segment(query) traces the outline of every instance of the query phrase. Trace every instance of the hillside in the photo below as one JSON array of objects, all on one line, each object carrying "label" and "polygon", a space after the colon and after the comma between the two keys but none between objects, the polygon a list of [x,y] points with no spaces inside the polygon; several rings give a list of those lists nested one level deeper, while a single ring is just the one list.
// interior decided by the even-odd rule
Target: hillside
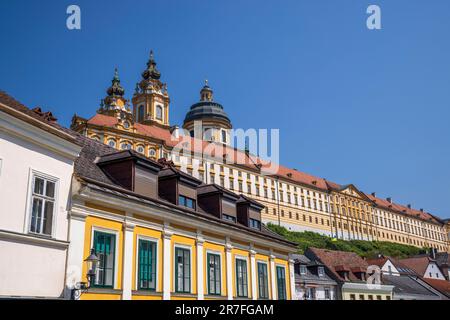
[{"label": "hillside", "polygon": [[285,228],[269,223],[267,227],[278,234],[283,236],[287,239],[298,244],[298,252],[303,253],[307,248],[312,247],[334,250],[347,251],[354,252],[363,257],[369,258],[374,257],[378,254],[395,257],[402,258],[413,255],[416,255],[425,252],[425,249],[421,249],[413,246],[381,241],[346,240],[336,239],[331,239],[330,237],[311,232],[295,232],[289,231]]}]

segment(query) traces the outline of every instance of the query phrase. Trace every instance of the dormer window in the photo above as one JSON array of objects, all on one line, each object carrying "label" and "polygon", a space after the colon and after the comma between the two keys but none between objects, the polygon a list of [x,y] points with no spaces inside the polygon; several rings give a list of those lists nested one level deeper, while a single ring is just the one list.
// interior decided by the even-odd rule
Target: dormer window
[{"label": "dormer window", "polygon": [[225,214],[222,214],[222,219],[228,221],[234,222],[235,224],[236,220],[236,217]]},{"label": "dormer window", "polygon": [[179,205],[195,210],[196,208],[196,201],[193,199],[186,197],[182,195],[180,195],[179,198]]},{"label": "dormer window", "polygon": [[300,265],[300,274],[302,275],[306,275],[307,271],[306,265]]},{"label": "dormer window", "polygon": [[318,268],[318,273],[319,277],[323,277],[325,274],[324,267],[320,266]]},{"label": "dormer window", "polygon": [[249,222],[249,227],[255,229],[260,230],[261,228],[261,222],[255,219],[251,219],[250,217]]}]

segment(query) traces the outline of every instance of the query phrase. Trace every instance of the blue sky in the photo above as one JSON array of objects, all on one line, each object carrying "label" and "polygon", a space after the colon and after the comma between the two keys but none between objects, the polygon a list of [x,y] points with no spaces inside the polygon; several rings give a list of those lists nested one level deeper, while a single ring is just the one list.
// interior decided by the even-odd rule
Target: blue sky
[{"label": "blue sky", "polygon": [[[343,184],[353,183],[365,192],[375,192],[382,197],[392,196],[394,201],[430,211],[441,217],[450,217],[448,206],[450,191],[450,125],[450,2],[446,0],[370,0],[227,1],[223,0],[107,1],[31,1],[0,1],[0,87],[30,107],[41,106],[54,112],[62,124],[68,126],[74,113],[86,117],[94,115],[117,66],[129,99],[145,65],[149,50],[153,49],[163,81],[167,82],[171,100],[171,124],[181,124],[190,105],[198,100],[198,93],[205,78],[209,79],[217,101],[222,103],[236,128],[280,128],[281,163]],[[82,31],[69,31],[66,27],[66,7],[71,4],[80,5],[82,13]],[[371,4],[380,5],[382,12],[382,31],[369,31],[366,27],[366,8]]]}]

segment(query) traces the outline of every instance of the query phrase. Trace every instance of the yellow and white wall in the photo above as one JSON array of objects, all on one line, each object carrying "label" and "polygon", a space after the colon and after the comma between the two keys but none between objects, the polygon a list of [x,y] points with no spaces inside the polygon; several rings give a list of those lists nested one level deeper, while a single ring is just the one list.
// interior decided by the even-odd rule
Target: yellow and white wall
[{"label": "yellow and white wall", "polygon": [[[112,206],[90,202],[75,200],[71,213],[70,242],[68,265],[68,282],[86,281],[87,265],[82,261],[88,256],[93,245],[93,234],[95,230],[116,234],[114,286],[108,289],[93,288],[81,295],[81,299],[131,299],[135,300],[166,299],[202,300],[215,299],[237,299],[236,286],[236,258],[247,260],[248,297],[243,299],[258,299],[257,262],[267,262],[269,299],[277,299],[276,266],[285,267],[285,286],[287,299],[291,299],[294,292],[294,268],[293,261],[289,259],[289,254],[295,251],[295,247],[281,247],[264,238],[260,243],[243,231],[228,230],[222,226],[218,228],[211,223],[205,224],[194,221],[170,219],[170,214],[164,210],[152,215],[147,212],[139,212],[128,206],[126,210],[120,209],[120,205]],[[156,291],[138,290],[138,252],[138,242],[140,238],[155,241],[157,254],[156,263]],[[175,250],[178,246],[190,250],[191,268],[190,278],[191,284],[189,293],[175,293]],[[220,254],[221,288],[221,295],[208,295],[207,270],[207,253]]]}]

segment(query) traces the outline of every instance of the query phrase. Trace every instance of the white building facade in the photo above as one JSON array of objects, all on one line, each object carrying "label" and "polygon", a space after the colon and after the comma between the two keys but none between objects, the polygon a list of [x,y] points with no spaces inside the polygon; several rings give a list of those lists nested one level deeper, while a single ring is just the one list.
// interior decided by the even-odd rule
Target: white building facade
[{"label": "white building facade", "polygon": [[0,298],[61,298],[64,291],[66,259],[68,246],[68,223],[67,212],[70,201],[70,188],[74,162],[81,149],[76,143],[74,138],[49,121],[27,109],[0,91],[0,294]]}]

